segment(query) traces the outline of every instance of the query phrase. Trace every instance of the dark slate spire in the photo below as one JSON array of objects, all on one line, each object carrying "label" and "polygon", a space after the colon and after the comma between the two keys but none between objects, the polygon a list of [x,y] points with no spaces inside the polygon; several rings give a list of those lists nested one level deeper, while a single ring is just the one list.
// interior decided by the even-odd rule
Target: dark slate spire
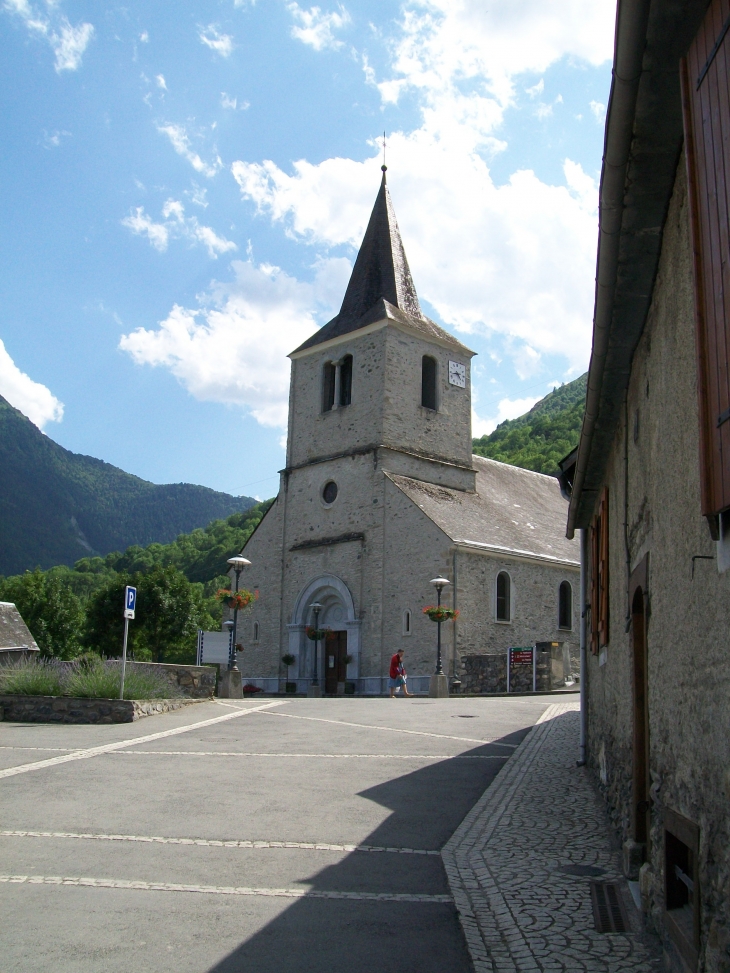
[{"label": "dark slate spire", "polygon": [[335,317],[295,350],[294,354],[388,318],[430,338],[469,351],[451,335],[423,315],[412,279],[385,177],[386,166],[382,166],[383,174],[381,185],[351,276],[340,311]]},{"label": "dark slate spire", "polygon": [[383,170],[382,182],[346,292],[338,318],[355,324],[382,298],[401,310],[418,318],[423,317],[407,261],[385,175]]}]

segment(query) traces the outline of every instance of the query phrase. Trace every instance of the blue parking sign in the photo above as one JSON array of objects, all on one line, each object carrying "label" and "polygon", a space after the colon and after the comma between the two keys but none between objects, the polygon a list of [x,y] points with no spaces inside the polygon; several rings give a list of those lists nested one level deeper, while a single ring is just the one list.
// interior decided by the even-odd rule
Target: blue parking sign
[{"label": "blue parking sign", "polygon": [[130,586],[126,586],[125,593],[125,610],[134,612],[136,607],[137,588]]}]

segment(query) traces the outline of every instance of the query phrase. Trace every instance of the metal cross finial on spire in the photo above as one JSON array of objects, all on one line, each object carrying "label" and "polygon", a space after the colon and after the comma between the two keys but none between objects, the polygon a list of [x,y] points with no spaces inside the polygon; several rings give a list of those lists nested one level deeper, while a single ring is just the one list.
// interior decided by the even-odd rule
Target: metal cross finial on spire
[{"label": "metal cross finial on spire", "polygon": [[387,171],[387,167],[385,163],[386,138],[386,133],[384,130],[383,137],[383,163],[380,170],[384,173]]}]

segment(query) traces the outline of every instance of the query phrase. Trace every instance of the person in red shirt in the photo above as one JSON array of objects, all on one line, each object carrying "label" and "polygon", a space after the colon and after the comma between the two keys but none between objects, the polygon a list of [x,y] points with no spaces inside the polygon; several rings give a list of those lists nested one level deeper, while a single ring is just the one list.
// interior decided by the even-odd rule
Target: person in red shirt
[{"label": "person in red shirt", "polygon": [[400,686],[404,696],[409,697],[413,695],[408,692],[406,683],[407,677],[405,668],[403,661],[404,649],[399,649],[391,658],[388,684],[391,698],[395,698],[396,691]]}]

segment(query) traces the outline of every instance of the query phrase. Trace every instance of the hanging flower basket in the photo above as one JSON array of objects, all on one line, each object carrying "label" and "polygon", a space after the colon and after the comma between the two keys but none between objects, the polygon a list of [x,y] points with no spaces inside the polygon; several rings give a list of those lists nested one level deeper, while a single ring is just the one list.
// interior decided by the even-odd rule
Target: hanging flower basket
[{"label": "hanging flower basket", "polygon": [[305,631],[308,638],[313,641],[320,641],[325,640],[330,641],[336,637],[336,633],[331,629],[328,628],[324,629],[316,629],[310,626],[305,629]]},{"label": "hanging flower basket", "polygon": [[248,607],[254,601],[258,599],[258,591],[252,592],[246,589],[240,589],[236,592],[226,589],[220,589],[217,593],[216,597],[222,604],[231,610],[236,609],[240,611]]},{"label": "hanging flower basket", "polygon": [[427,615],[433,622],[442,622],[457,619],[460,613],[459,609],[453,609],[443,606],[427,606],[423,608],[423,613]]}]

